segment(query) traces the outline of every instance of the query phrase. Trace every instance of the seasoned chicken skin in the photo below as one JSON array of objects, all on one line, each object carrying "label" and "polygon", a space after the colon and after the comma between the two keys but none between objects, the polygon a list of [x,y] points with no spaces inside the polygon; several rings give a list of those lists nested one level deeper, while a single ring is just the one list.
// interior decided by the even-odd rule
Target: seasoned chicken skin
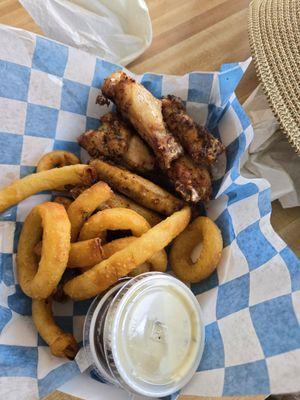
[{"label": "seasoned chicken skin", "polygon": [[173,184],[177,192],[188,202],[196,203],[200,201],[205,201],[209,200],[211,193],[211,178],[207,168],[196,165],[189,157],[185,156],[181,156],[178,160],[173,161],[172,165],[170,169],[166,171],[167,176]]},{"label": "seasoned chicken skin", "polygon": [[101,117],[101,124],[98,130],[90,130],[82,134],[78,139],[79,145],[85,149],[91,156],[96,158],[101,157],[105,157],[113,161],[118,162],[124,166],[142,173],[151,171],[154,169],[155,159],[151,151],[142,140],[129,125],[125,122],[115,113],[110,112]]},{"label": "seasoned chicken skin", "polygon": [[157,99],[146,89],[140,84],[121,71],[116,71],[106,78],[102,87],[102,92],[105,97],[113,101],[124,118],[130,121],[141,137],[145,140],[155,153],[159,164],[162,170],[170,168],[171,162],[177,159],[183,152],[182,147],[167,129],[163,120],[162,111],[162,105],[161,101]]},{"label": "seasoned chicken skin", "polygon": [[195,123],[195,122],[186,112],[185,106],[180,98],[172,95],[168,95],[162,99],[162,111],[164,120],[168,128],[178,139],[191,158],[198,164],[212,164],[216,159],[218,155],[224,151],[224,147],[221,142],[217,139],[205,128]]},{"label": "seasoned chicken skin", "polygon": [[[135,131],[122,121],[118,115],[110,112],[101,118],[102,124],[98,130],[94,131],[88,131],[80,136],[78,139],[79,144],[88,151],[91,156],[97,158],[102,156],[108,159],[119,163],[131,170],[137,172],[149,172],[154,169],[155,161],[148,147],[135,132]],[[165,172],[176,191],[187,201],[192,202],[197,202],[201,200],[207,200],[209,196],[211,183],[208,171],[204,168],[197,166],[188,157],[182,156],[171,163],[170,168]],[[77,192],[81,188],[77,188],[76,192],[71,192],[76,198]]]},{"label": "seasoned chicken skin", "polygon": [[[148,144],[153,150],[158,162],[159,166],[163,172],[168,178],[175,189],[186,201],[195,203],[208,200],[211,193],[211,181],[209,171],[204,167],[198,166],[188,157],[183,154],[183,150],[170,131],[168,131],[163,120],[162,109],[162,102],[154,97],[149,91],[129,77],[124,72],[118,71],[106,78],[102,87],[102,94],[106,97],[100,97],[98,101],[103,102],[107,98],[114,102],[123,117],[128,120],[140,135]],[[118,155],[130,154],[125,146],[120,143],[117,147]],[[114,158],[109,153],[114,151],[111,147],[107,147],[106,156],[112,159]],[[121,135],[123,140],[126,141],[125,135]],[[142,142],[146,149],[146,145]],[[124,156],[122,159],[124,164]],[[81,145],[84,147],[81,140]]]}]

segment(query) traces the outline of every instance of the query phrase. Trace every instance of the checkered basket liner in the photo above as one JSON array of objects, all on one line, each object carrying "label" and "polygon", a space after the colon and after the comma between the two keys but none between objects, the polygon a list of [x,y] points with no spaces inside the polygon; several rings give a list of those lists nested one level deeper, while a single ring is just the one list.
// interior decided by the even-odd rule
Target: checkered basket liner
[{"label": "checkered basket liner", "polygon": [[[147,73],[135,77],[157,97],[168,94],[180,96],[186,103],[188,112],[200,123],[204,124],[226,145],[226,153],[219,160],[213,171],[214,198],[203,210],[221,229],[224,242],[223,256],[218,269],[208,280],[190,286],[202,306],[206,328],[206,343],[202,360],[193,379],[180,393],[191,395],[214,396],[237,396],[300,391],[300,275],[299,260],[273,230],[270,223],[270,188],[268,182],[262,179],[248,180],[241,176],[239,169],[240,159],[252,140],[253,131],[248,118],[233,92],[250,62],[223,64],[219,72],[193,72],[183,76],[171,76]],[[42,155],[54,149],[65,149],[80,155],[81,151],[76,141],[77,136],[85,130],[98,127],[100,116],[107,112],[107,107],[96,105],[95,100],[104,78],[120,67],[109,62],[70,47],[18,29],[0,26],[0,186],[6,185],[13,180],[34,172],[36,163]],[[0,215],[0,397],[8,399],[32,399],[43,397],[80,372],[77,362],[53,357],[48,347],[38,335],[31,320],[31,300],[22,293],[17,280],[15,262],[17,242],[24,219],[33,206],[51,198],[50,193],[40,193],[29,198]],[[90,301],[70,302],[54,305],[56,320],[63,329],[72,333],[81,344],[83,322]]]}]

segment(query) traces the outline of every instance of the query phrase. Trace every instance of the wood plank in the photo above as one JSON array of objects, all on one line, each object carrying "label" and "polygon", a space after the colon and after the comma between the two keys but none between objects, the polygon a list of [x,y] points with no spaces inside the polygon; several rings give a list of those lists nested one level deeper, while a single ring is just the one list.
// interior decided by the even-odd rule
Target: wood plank
[{"label": "wood plank", "polygon": [[[217,70],[223,62],[231,62],[238,59],[243,60],[249,57],[250,52],[246,41],[242,40],[232,47],[233,42],[238,36],[242,39],[246,39],[247,35],[243,28],[247,11],[246,9],[229,16],[225,19],[220,21],[213,26],[189,37],[184,40],[164,49],[159,53],[147,59],[140,58],[130,65],[133,72],[140,73],[147,71],[157,72],[176,75],[181,74],[180,70],[185,73],[197,70],[209,71],[210,70]],[[233,27],[224,34],[224,31],[229,23]],[[211,44],[210,39],[213,34],[215,40]]]},{"label": "wood plank", "polygon": [[31,17],[27,12],[21,5],[18,0],[0,0],[0,23],[10,25],[15,27],[24,29],[29,30],[35,33],[42,34],[42,30],[37,26]]},{"label": "wood plank", "polygon": [[[133,72],[140,74],[147,71],[177,75],[181,75],[194,70],[217,70],[223,62],[229,62],[247,59],[250,55],[247,33],[247,6],[250,1],[245,1],[237,3],[231,2],[231,10],[233,13],[226,18],[222,8],[226,2],[217,0],[201,2],[201,7],[199,7],[200,2],[190,0],[171,8],[153,21],[153,31],[154,37],[152,46],[140,57],[128,66]],[[199,19],[213,11],[217,16],[210,14],[211,24],[204,29],[200,26],[197,33],[190,35],[187,39],[179,40],[173,45],[169,46],[168,42],[163,42],[161,32],[165,32],[165,28],[160,27],[171,26],[173,21],[174,26],[172,33],[173,35],[175,29],[184,24],[187,29],[189,26],[182,10],[188,11],[189,15],[193,16],[192,9],[193,5],[195,8],[195,14]],[[257,85],[257,80],[253,64],[248,69],[240,84],[237,89],[237,93],[242,103],[250,95]],[[160,41],[160,51],[157,55],[152,49],[157,41]],[[241,13],[236,12],[241,6]],[[196,32],[196,23],[193,28]],[[169,35],[168,31],[163,35]],[[153,54],[151,57],[146,54]],[[223,19],[219,16],[223,14]],[[229,25],[232,29],[227,29]]]},{"label": "wood plank", "polygon": [[219,5],[225,1],[223,0],[212,0],[208,2],[199,2],[199,0],[190,0],[179,3],[177,7],[170,7],[166,12],[155,19],[152,18],[152,26],[155,38],[156,41],[160,34],[169,31],[180,24],[185,23],[197,15],[201,15],[205,12]]},{"label": "wood plank", "polygon": [[[252,396],[238,397],[237,396],[231,397],[210,397],[196,396],[192,396],[188,395],[190,396],[179,396],[178,400],[263,400],[267,397],[265,396],[260,395],[256,396]],[[79,398],[71,395],[69,395],[60,391],[55,391],[55,392],[51,394],[44,398],[44,400],[83,400]],[[84,399],[87,400],[89,399]]]},{"label": "wood plank", "polygon": [[227,397],[212,397],[194,396],[180,396],[178,400],[263,400],[267,397],[262,395],[258,395],[256,396],[247,396],[241,397],[237,396]]},{"label": "wood plank", "polygon": [[[133,66],[158,54],[162,51],[173,46],[206,30],[209,29],[218,23],[235,14],[242,10],[246,10],[250,0],[227,0],[221,2],[218,6],[208,9],[204,13],[195,7],[195,15],[188,20],[172,27],[172,28],[167,31],[155,36],[155,39],[149,49],[136,60],[132,64]],[[227,26],[227,31],[231,31]]]},{"label": "wood plank", "polygon": [[[43,400],[81,400],[83,399],[67,394],[60,391],[56,390],[56,391],[45,397]],[[186,400],[188,400],[187,398]]]}]

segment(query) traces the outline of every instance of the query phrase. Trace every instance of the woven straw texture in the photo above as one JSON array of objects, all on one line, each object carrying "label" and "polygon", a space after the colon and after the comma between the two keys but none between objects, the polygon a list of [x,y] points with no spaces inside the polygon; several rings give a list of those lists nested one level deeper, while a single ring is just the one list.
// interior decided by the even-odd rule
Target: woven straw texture
[{"label": "woven straw texture", "polygon": [[299,155],[300,153],[300,0],[253,0],[249,8],[249,35],[250,45],[257,73],[269,101],[271,107],[277,117],[283,131],[287,136],[289,141]]}]

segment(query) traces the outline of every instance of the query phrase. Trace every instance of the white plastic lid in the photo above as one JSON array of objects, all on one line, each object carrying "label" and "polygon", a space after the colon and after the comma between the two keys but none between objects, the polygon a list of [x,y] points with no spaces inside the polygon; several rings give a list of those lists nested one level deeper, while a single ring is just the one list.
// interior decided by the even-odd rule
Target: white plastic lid
[{"label": "white plastic lid", "polygon": [[125,284],[116,295],[107,314],[104,330],[104,348],[109,364],[111,372],[121,384],[125,388],[132,392],[147,396],[157,397],[164,396],[175,392],[184,386],[191,378],[197,369],[203,352],[204,342],[204,328],[201,317],[201,311],[197,300],[188,287],[180,281],[170,275],[157,273],[147,273],[136,277]]}]

